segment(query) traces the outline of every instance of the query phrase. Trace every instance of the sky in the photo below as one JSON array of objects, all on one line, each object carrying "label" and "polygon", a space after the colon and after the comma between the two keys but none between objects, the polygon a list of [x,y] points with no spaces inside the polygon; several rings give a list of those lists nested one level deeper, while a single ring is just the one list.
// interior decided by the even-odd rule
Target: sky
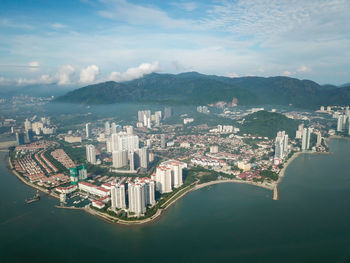
[{"label": "sky", "polygon": [[322,84],[332,84],[339,85],[350,81],[350,0],[278,0],[188,1],[156,0],[152,1],[128,0],[82,0],[78,1],[16,0],[0,0],[0,86],[41,84],[72,85],[80,86],[109,80],[122,81],[134,79],[153,72],[166,73],[176,73],[192,71],[230,77],[253,76],[287,76],[303,79],[310,79]]}]

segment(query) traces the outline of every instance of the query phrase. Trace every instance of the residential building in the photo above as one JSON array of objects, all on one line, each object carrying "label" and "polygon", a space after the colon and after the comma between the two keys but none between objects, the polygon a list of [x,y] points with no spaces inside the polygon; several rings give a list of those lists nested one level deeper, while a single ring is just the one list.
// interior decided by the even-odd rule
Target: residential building
[{"label": "residential building", "polygon": [[96,164],[96,153],[95,146],[93,145],[86,145],[86,156],[87,162],[94,164]]},{"label": "residential building", "polygon": [[114,209],[124,209],[126,208],[125,189],[125,185],[123,184],[118,184],[114,186],[113,186],[111,190],[111,207]]}]

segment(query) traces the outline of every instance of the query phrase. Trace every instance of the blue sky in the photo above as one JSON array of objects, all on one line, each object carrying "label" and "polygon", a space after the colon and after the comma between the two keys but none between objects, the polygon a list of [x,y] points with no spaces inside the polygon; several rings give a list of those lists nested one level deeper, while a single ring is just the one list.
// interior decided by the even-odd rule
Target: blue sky
[{"label": "blue sky", "polygon": [[306,0],[193,1],[131,1],[124,0],[38,1],[0,0],[0,86],[54,83],[58,85],[82,85],[109,80],[123,81],[139,77],[152,72],[176,73],[190,71],[234,77],[255,75],[260,76],[273,76],[282,75],[305,79],[311,79],[320,83],[342,84],[350,81],[350,0]]}]

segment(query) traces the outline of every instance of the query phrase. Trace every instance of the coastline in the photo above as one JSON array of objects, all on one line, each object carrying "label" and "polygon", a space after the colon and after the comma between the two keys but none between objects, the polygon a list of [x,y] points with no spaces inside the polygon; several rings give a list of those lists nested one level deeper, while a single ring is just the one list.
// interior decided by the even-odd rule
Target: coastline
[{"label": "coastline", "polygon": [[[282,180],[285,175],[285,172],[288,166],[300,155],[304,153],[309,154],[320,154],[316,152],[295,152],[291,158],[287,160],[279,174],[279,178],[276,182],[271,184],[235,179],[219,180],[198,184],[198,180],[180,191],[186,190],[174,199],[175,200],[170,199],[165,203],[163,208],[159,208],[154,215],[148,218],[137,220],[129,221],[120,219],[99,211],[92,209],[90,206],[82,208],[76,208],[61,206],[55,206],[56,208],[65,209],[78,210],[82,210],[89,214],[97,217],[107,222],[127,226],[138,226],[153,223],[161,218],[165,213],[168,208],[169,208],[179,200],[189,193],[212,185],[224,183],[234,183],[247,184],[263,188],[269,190],[273,190],[273,200],[278,200],[278,185]],[[47,194],[48,195],[53,197],[59,199],[58,195],[47,190],[41,187],[27,181],[13,168],[10,156],[8,156],[9,170],[22,182],[27,185]]]},{"label": "coastline", "polygon": [[59,196],[56,194],[50,191],[32,183],[25,180],[13,167],[10,156],[8,156],[9,171],[13,173],[20,181],[28,186],[32,187],[48,195],[49,196],[59,199]]}]

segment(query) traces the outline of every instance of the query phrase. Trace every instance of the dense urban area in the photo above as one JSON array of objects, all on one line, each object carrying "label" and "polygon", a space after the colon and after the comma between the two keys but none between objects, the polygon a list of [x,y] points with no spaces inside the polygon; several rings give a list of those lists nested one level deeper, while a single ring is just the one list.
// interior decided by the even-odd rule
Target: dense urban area
[{"label": "dense urban area", "polygon": [[[327,138],[331,136],[350,136],[350,107],[324,106],[315,111],[297,111],[291,108],[238,107],[235,97],[231,103],[220,102],[213,104],[194,107],[187,112],[177,110],[175,106],[160,107],[154,111],[147,108],[139,109],[132,120],[109,117],[91,118],[87,123],[83,120],[71,129],[64,126],[55,115],[39,115],[27,112],[18,119],[2,117],[0,131],[16,137],[16,145],[10,148],[9,163],[14,173],[25,183],[60,200],[59,208],[81,209],[110,221],[124,224],[147,222],[157,217],[165,209],[188,192],[211,184],[225,182],[247,183],[273,190],[273,199],[278,200],[277,185],[283,176],[285,168],[296,153],[328,153]],[[29,106],[50,104],[51,98],[27,98],[15,97],[11,99],[1,101],[1,108],[19,104],[23,101],[31,102]],[[40,200],[37,195],[26,202]]]}]

